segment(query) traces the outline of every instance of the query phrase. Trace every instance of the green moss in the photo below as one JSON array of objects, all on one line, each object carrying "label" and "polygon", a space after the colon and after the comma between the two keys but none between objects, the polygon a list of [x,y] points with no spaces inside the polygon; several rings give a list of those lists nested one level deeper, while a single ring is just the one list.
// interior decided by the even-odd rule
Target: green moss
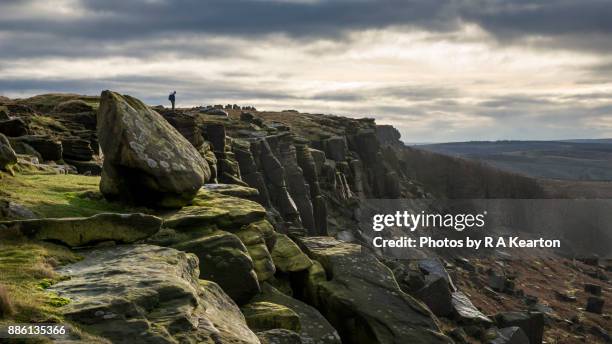
[{"label": "green moss", "polygon": [[42,217],[86,217],[105,212],[119,212],[123,213],[134,212],[147,212],[146,209],[130,207],[120,203],[111,203],[106,201],[99,192],[99,186],[100,177],[77,175],[28,175],[20,174],[14,177],[8,176],[0,180],[0,189],[6,197],[27,207]]},{"label": "green moss", "polygon": [[299,332],[301,328],[299,315],[292,310],[283,305],[267,302],[251,302],[243,307],[241,309],[250,328],[256,331],[264,331],[274,329],[285,329]]},{"label": "green moss", "polygon": [[66,305],[70,303],[70,299],[65,298],[63,297],[55,296],[51,296],[47,302],[47,304],[53,307],[61,307]]},{"label": "green moss", "polygon": [[275,245],[271,252],[274,263],[278,269],[284,272],[295,272],[304,270],[308,268],[312,265],[311,259],[304,253],[301,250],[288,236],[284,234],[276,233],[276,240]]},{"label": "green moss", "polygon": [[19,322],[27,323],[32,322],[61,322],[62,318],[57,308],[65,304],[69,301],[45,290],[52,285],[63,278],[52,267],[78,261],[80,257],[64,247],[48,243],[2,238],[0,242],[0,284],[6,287],[10,299],[15,309],[14,315],[7,319],[0,319],[0,323]]},{"label": "green moss", "polygon": [[88,96],[75,94],[63,93],[55,93],[53,94],[44,94],[35,96],[25,99],[20,100],[17,102],[30,106],[39,111],[48,112],[54,109],[59,103],[71,100],[81,100],[92,106],[95,111],[99,106],[99,97],[95,96]]},{"label": "green moss", "polygon": [[44,278],[46,279],[43,279],[38,283],[38,287],[43,290],[46,289],[47,289],[53,285],[54,281],[52,279]]},{"label": "green moss", "polygon": [[30,117],[30,121],[29,125],[31,129],[38,130],[45,130],[49,128],[56,130],[56,131],[67,132],[69,131],[64,125],[57,120],[51,117],[37,115]]}]

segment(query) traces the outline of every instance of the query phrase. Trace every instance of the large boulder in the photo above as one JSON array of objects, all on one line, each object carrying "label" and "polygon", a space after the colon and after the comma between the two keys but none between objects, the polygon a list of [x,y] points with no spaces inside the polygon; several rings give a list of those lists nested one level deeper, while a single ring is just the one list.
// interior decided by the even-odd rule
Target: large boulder
[{"label": "large boulder", "polygon": [[78,324],[86,331],[90,331],[115,343],[201,343],[214,344],[221,343],[252,344],[259,343],[258,338],[247,326],[244,318],[235,304],[218,285],[210,281],[198,280],[198,260],[194,255],[167,248],[149,245],[129,245],[94,250],[85,253],[85,259],[77,263],[63,267],[59,272],[69,278],[53,285],[53,291],[62,297],[68,298],[70,302],[59,310],[66,318]]},{"label": "large boulder", "polygon": [[200,188],[210,177],[210,169],[206,161],[190,143],[160,115],[140,101],[127,95],[123,96],[111,91],[103,91],[98,114],[98,135],[101,149],[104,155],[104,162],[100,189],[107,198],[127,200],[137,203],[158,207],[178,208],[187,204],[194,198]]},{"label": "large boulder", "polygon": [[8,139],[2,134],[0,134],[0,170],[9,171],[11,168],[11,166],[17,163],[17,159],[15,151],[12,148]]},{"label": "large boulder", "polygon": [[151,236],[160,230],[162,220],[158,217],[138,213],[130,214],[102,213],[90,217],[72,218],[47,218],[9,221],[0,222],[7,227],[18,230],[25,236],[39,240],[45,240],[59,242],[72,247],[84,246],[106,241],[113,241],[123,243],[131,243]]},{"label": "large boulder", "polygon": [[306,290],[301,292],[312,304],[316,306],[339,332],[343,342],[358,343],[411,343],[420,344],[451,343],[452,341],[441,333],[435,316],[418,301],[401,291],[390,270],[373,255],[362,250],[360,245],[341,242],[329,237],[308,237],[299,239],[299,243],[304,251],[318,264],[312,264],[305,282]]}]

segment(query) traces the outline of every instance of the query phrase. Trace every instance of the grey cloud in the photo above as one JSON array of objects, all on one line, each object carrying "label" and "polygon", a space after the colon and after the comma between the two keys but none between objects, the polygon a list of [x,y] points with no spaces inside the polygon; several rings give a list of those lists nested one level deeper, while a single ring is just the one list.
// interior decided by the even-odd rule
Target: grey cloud
[{"label": "grey cloud", "polygon": [[[309,2],[297,2],[261,0],[222,0],[204,1],[194,0],[160,1],[80,0],[81,5],[86,11],[82,17],[31,18],[3,18],[0,22],[0,31],[26,36],[25,42],[3,53],[13,56],[32,56],[36,54],[66,55],[93,54],[97,48],[102,52],[114,53],[112,47],[122,42],[155,44],[157,40],[196,36],[226,36],[249,37],[279,34],[290,36],[294,39],[315,39],[324,38],[336,41],[347,40],[345,34],[357,30],[393,27],[420,28],[433,32],[453,33],[460,23],[471,22],[480,25],[500,41],[509,42],[532,36],[542,36],[551,38],[545,45],[566,48],[612,51],[609,35],[612,31],[612,3],[607,0],[545,0],[535,3],[525,0],[378,0],[325,0]],[[183,45],[181,53],[207,54],[218,53],[222,50]],[[47,34],[47,44],[36,44],[36,40],[26,35]],[[0,13],[12,3],[3,2],[0,6]],[[138,53],[142,49],[130,49],[130,53]],[[67,50],[70,43],[74,49]],[[125,53],[126,49],[115,53]],[[111,48],[105,50],[107,43]]]}]

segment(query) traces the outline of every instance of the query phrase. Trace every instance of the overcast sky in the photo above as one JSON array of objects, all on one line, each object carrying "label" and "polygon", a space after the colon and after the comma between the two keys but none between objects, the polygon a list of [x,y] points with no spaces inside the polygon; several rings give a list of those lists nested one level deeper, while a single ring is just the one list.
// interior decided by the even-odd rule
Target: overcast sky
[{"label": "overcast sky", "polygon": [[508,139],[555,139],[612,137],[612,1],[608,0],[335,0],[222,0],[212,1],[190,0],[0,0],[0,96],[21,97],[50,92],[97,94],[105,88],[134,95],[153,105],[167,103],[167,94],[175,88],[179,106],[234,103],[270,110],[295,109],[306,112],[377,118],[377,122],[397,126],[405,142],[429,142]]}]

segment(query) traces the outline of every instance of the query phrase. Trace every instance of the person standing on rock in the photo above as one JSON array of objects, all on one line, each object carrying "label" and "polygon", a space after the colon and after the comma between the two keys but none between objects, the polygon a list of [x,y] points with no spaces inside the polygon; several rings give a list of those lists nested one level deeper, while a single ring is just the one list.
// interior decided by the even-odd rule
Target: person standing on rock
[{"label": "person standing on rock", "polygon": [[168,98],[170,101],[172,106],[172,110],[176,109],[175,108],[175,104],[176,96],[175,98],[176,92],[177,91],[173,91],[172,94],[171,92]]}]

